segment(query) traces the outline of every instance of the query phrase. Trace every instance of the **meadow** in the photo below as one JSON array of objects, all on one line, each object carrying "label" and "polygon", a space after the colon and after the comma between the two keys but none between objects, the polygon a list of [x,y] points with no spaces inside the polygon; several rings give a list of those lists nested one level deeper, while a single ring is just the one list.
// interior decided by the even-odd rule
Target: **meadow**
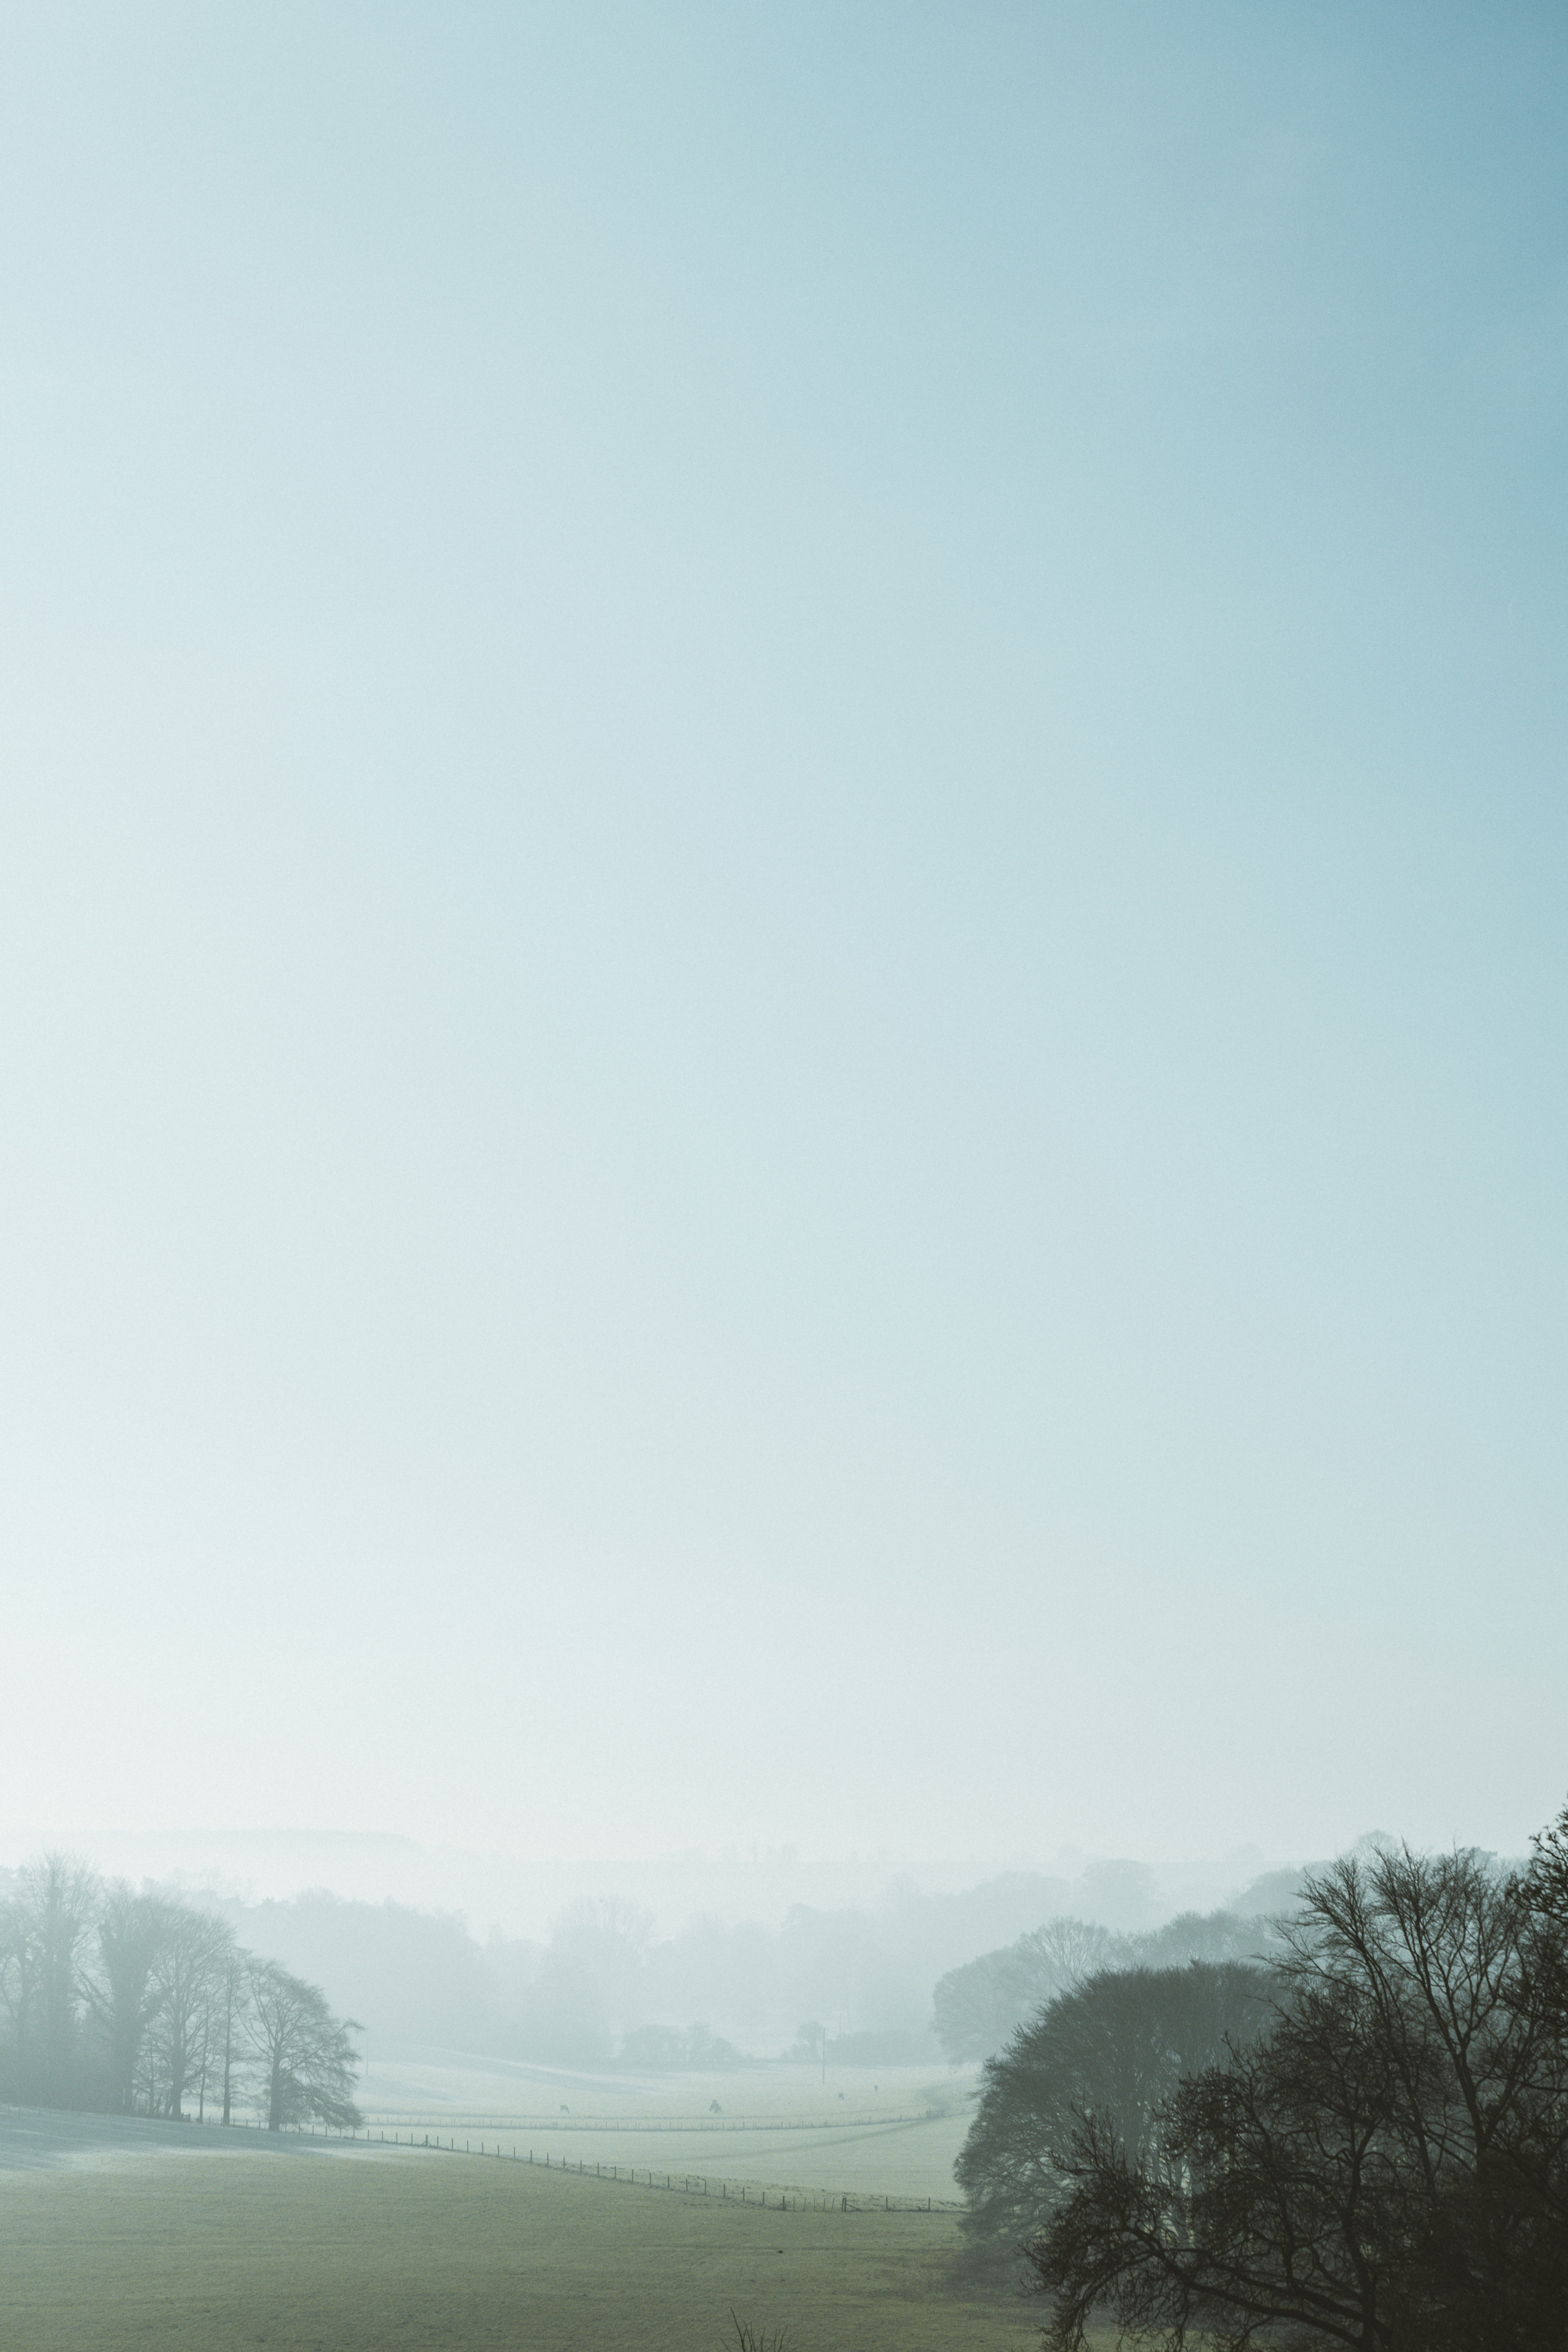
[{"label": "meadow", "polygon": [[758,2327],[787,2328],[792,2352],[1016,2352],[1037,2341],[1037,2319],[1026,2305],[963,2283],[954,2273],[957,2226],[951,2213],[784,2211],[658,2191],[524,2163],[310,2140],[271,2143],[218,2132],[182,2146],[174,2126],[134,2142],[111,2127],[77,2134],[71,2152],[0,2176],[0,2289],[4,2341],[47,2352],[222,2352],[256,2346],[299,2352],[579,2352],[631,2340],[653,2352],[717,2352],[732,2336],[731,2311]]},{"label": "meadow", "polygon": [[952,2168],[972,2116],[969,2078],[934,2083],[931,2069],[837,2070],[824,2085],[816,2069],[771,2065],[722,2074],[611,2077],[431,2053],[371,2065],[360,2096],[374,2126],[426,2128],[443,2137],[499,2139],[557,2162],[667,2170],[762,2185],[955,2202]]}]

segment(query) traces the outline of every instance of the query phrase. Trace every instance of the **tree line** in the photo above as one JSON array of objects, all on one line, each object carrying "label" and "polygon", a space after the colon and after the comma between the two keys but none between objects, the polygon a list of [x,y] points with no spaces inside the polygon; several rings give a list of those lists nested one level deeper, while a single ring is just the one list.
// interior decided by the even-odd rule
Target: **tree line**
[{"label": "tree line", "polygon": [[0,1908],[0,2096],[9,2101],[113,2113],[230,2122],[237,2106],[258,2110],[272,2130],[311,2118],[344,2127],[362,2121],[352,2097],[358,2069],[353,2021],[337,2018],[319,1988],[240,1946],[226,1921],[169,1891],[102,1879],[77,1857],[53,1852],[27,1863]]},{"label": "tree line", "polygon": [[1206,1914],[1184,1912],[1153,1931],[1117,1932],[1098,1922],[1060,1915],[1013,1941],[950,1970],[934,1986],[933,2031],[950,2064],[971,2063],[993,2057],[1052,2000],[1097,1972],[1158,1971],[1196,1960],[1213,1965],[1256,1958],[1271,1941],[1269,1919],[1221,1909]]},{"label": "tree line", "polygon": [[1378,2352],[1548,2352],[1568,2345],[1568,1811],[1515,1869],[1472,1851],[1429,1856],[1402,1848],[1348,1857],[1310,1874],[1272,1951],[1258,1964],[1192,1962],[1185,1969],[1091,1970],[1049,2002],[987,2066],[981,2105],[960,2162],[971,2244],[979,2252],[1011,2247],[1051,2305],[1046,2341],[1054,2352],[1080,2352],[1098,2325],[1174,2352],[1192,2341],[1225,2352],[1262,2342]]},{"label": "tree line", "polygon": [[798,1906],[776,1926],[697,1918],[661,1937],[649,1912],[621,1899],[584,1896],[565,1906],[542,1940],[474,1932],[461,1916],[308,1889],[281,1901],[212,1897],[242,1941],[275,1955],[368,2022],[372,2045],[433,2044],[567,2067],[635,2068],[696,2063],[689,2051],[707,2042],[712,2064],[726,2063],[717,2042],[774,2058],[790,2050],[800,2018],[824,2019],[837,2042],[830,2064],[931,2064],[941,2054],[929,2029],[931,1984],[951,1963],[1041,1915],[1033,1909],[1047,1882],[1018,1876],[941,1901],[900,1894],[881,1911],[827,1913]]}]

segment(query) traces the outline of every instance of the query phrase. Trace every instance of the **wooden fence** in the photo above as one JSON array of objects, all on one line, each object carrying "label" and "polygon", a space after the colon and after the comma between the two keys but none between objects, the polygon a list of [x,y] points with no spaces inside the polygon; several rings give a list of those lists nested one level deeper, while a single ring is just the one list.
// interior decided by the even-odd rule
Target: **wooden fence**
[{"label": "wooden fence", "polygon": [[963,2210],[957,2201],[867,2192],[767,2186],[723,2178],[565,2158],[536,2151],[520,2141],[475,2142],[467,2135],[459,2150],[455,2135],[367,2126],[356,2131],[338,2131],[321,2126],[295,2126],[295,2136],[319,2137],[360,2145],[376,2145],[528,2164],[612,2185],[642,2188],[776,2210],[949,2214]]}]

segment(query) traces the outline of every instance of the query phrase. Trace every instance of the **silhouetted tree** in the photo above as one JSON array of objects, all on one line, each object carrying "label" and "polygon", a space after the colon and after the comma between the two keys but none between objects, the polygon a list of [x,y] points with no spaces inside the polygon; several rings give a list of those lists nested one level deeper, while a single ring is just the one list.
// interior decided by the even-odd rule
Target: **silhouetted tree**
[{"label": "silhouetted tree", "polygon": [[147,1891],[136,1894],[124,1880],[116,1880],[104,1890],[98,1918],[96,1965],[84,1980],[88,2000],[99,2029],[103,2056],[105,2099],[111,2112],[130,2112],[147,2028],[157,2011],[162,1994],[153,1976],[167,1924],[167,1907],[160,1898]]},{"label": "silhouetted tree", "polygon": [[4,2046],[0,2053],[0,2087],[9,2095],[18,2095],[24,2088],[37,2006],[39,1980],[39,1956],[25,1904],[15,1895],[0,1906],[0,2009],[4,2021]]},{"label": "silhouetted tree", "polygon": [[68,2105],[79,2090],[78,2062],[82,1996],[80,1963],[96,1919],[100,1886],[97,1875],[79,1858],[55,1851],[24,1865],[19,1874],[17,1927],[24,1953],[22,1968],[27,1982],[27,2026],[22,2052],[23,2076],[31,2091],[47,2105]]},{"label": "silhouetted tree", "polygon": [[1538,1927],[1531,1957],[1531,1995],[1543,2012],[1554,2018],[1561,2032],[1568,2034],[1568,1811],[1566,1808],[1555,1823],[1533,1840],[1533,1856],[1525,1876],[1524,1891]]},{"label": "silhouetted tree", "polygon": [[163,2110],[174,2118],[183,2119],[185,2096],[203,2067],[203,2052],[210,2039],[212,2010],[235,1939],[226,1922],[213,1915],[179,1903],[163,1906],[163,1928],[153,1975],[158,1999],[151,2026]]},{"label": "silhouetted tree", "polygon": [[221,1972],[214,1991],[212,2047],[215,2062],[221,2063],[222,2099],[221,2122],[226,2126],[231,2121],[233,2098],[248,2053],[249,1979],[250,1956],[231,1942],[223,1958]]},{"label": "silhouetted tree", "polygon": [[363,2120],[351,2096],[359,2062],[349,2037],[357,2021],[337,2020],[321,1991],[271,1961],[250,1960],[246,1978],[247,2035],[261,2079],[268,2130],[313,2117],[345,2128]]},{"label": "silhouetted tree", "polygon": [[229,2123],[238,2084],[259,2069],[271,2126],[312,2116],[345,2126],[359,2121],[351,2095],[357,2065],[348,2022],[337,2020],[319,1989],[239,1948],[226,1921],[163,1890],[100,1883],[85,1863],[53,1853],[28,1863],[18,1874],[14,1895],[0,1905],[0,2095],[182,2117],[193,2091],[204,2113],[208,2086],[221,2084],[223,2121]]},{"label": "silhouetted tree", "polygon": [[1564,1950],[1562,1858],[1568,1822],[1539,1846],[1534,1875],[1505,1876],[1473,1853],[1422,1858],[1405,1850],[1343,1861],[1307,1881],[1302,1913],[1289,1929],[1277,2011],[1268,2035],[1182,2083],[1140,2135],[1107,2109],[1083,2111],[1062,2162],[1069,2189],[1029,2252],[1039,2284],[1057,2299],[1048,2341],[1063,2352],[1083,2345],[1092,2315],[1103,2308],[1123,2328],[1178,2347],[1194,2334],[1215,2347],[1251,2346],[1264,2331],[1292,2346],[1350,2346],[1370,2352],[1542,2352],[1568,2342],[1568,2053],[1560,1997]]},{"label": "silhouetted tree", "polygon": [[1014,1944],[948,1971],[938,1982],[933,1992],[933,2027],[946,2056],[954,2064],[987,2059],[1005,2047],[1016,2031],[1059,1994],[1100,1969],[1130,1963],[1132,1957],[1124,1941],[1104,1927],[1071,1916],[1060,1916],[1017,1938]]},{"label": "silhouetted tree", "polygon": [[962,2226],[973,2252],[1016,2254],[1067,2191],[1074,2133],[1091,2116],[1121,2145],[1143,2151],[1160,2105],[1184,2075],[1213,2063],[1231,2043],[1249,2042],[1270,2021],[1271,1981],[1265,1972],[1249,1965],[1190,1963],[1184,1969],[1101,1971],[1054,2000],[987,2066],[980,2105],[954,2171],[968,2200]]}]

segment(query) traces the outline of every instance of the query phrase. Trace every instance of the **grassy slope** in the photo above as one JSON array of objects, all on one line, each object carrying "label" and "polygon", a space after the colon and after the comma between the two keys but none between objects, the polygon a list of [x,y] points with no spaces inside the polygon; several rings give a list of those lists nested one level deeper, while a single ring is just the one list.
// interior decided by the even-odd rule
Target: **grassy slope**
[{"label": "grassy slope", "polygon": [[7,2181],[0,2191],[0,2336],[37,2352],[230,2352],[230,2347],[310,2347],[310,2352],[579,2351],[631,2342],[651,2352],[720,2352],[731,2306],[755,2323],[789,2327],[793,2352],[1016,2352],[1038,2341],[1028,2308],[955,2288],[948,2273],[957,2235],[951,2219],[769,2213],[479,2159],[420,2158],[281,2163],[247,2156],[217,2162],[184,2157]]}]

